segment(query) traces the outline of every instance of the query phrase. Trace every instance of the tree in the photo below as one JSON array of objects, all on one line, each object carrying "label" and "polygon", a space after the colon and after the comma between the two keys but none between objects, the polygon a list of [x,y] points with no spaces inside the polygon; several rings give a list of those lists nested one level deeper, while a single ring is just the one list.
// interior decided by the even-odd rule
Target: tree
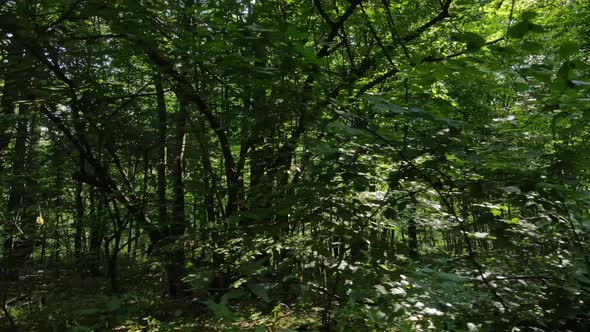
[{"label": "tree", "polygon": [[[2,96],[0,126],[0,157],[7,174],[2,176],[3,310],[12,329],[29,327],[27,317],[54,317],[62,302],[48,298],[47,306],[25,312],[12,286],[35,285],[22,280],[46,278],[56,285],[62,280],[109,280],[111,295],[103,297],[78,287],[74,295],[91,299],[94,311],[65,310],[72,318],[50,323],[64,330],[72,320],[90,329],[111,329],[151,311],[144,307],[160,295],[159,319],[174,324],[198,324],[185,306],[196,299],[224,323],[239,328],[246,317],[272,329],[283,328],[282,314],[293,317],[290,328],[306,323],[320,330],[439,330],[581,329],[588,312],[589,259],[588,254],[588,97],[589,85],[587,6],[579,1],[420,1],[395,3],[388,0],[140,1],[29,1],[5,2],[0,11]],[[49,277],[25,270],[26,264],[54,274]],[[33,286],[27,294],[30,304],[42,297]],[[137,293],[146,293],[142,305],[133,299]],[[249,310],[261,310],[260,318],[250,317]],[[106,318],[100,322],[90,317],[98,312]],[[46,260],[46,248],[52,248],[52,259]]]}]

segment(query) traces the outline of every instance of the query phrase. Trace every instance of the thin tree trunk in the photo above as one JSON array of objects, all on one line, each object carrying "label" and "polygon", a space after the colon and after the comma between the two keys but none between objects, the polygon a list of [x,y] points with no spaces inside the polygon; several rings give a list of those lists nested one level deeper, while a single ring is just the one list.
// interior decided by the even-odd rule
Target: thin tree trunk
[{"label": "thin tree trunk", "polygon": [[215,222],[216,218],[215,213],[215,193],[216,189],[215,186],[213,170],[210,158],[210,154],[208,141],[208,137],[204,134],[206,129],[202,117],[199,117],[196,122],[197,136],[199,146],[201,163],[203,168],[203,181],[205,194],[204,198],[205,216],[204,225],[208,225]]},{"label": "thin tree trunk", "polygon": [[[112,205],[113,207],[111,211],[109,202],[105,201],[104,204],[110,215],[113,226],[113,230],[114,234],[105,242],[105,251],[108,261],[108,274],[112,291],[116,293],[121,293],[118,270],[118,255],[119,257],[121,239],[126,225],[126,222],[122,219],[117,202],[113,200]],[[114,242],[110,250],[112,240]],[[127,214],[127,218],[132,217]]]},{"label": "thin tree trunk", "polygon": [[14,149],[12,175],[7,207],[11,218],[8,229],[9,235],[4,244],[5,251],[8,255],[8,266],[14,268],[25,266],[34,249],[37,226],[35,222],[36,213],[34,196],[38,190],[35,175],[37,167],[33,157],[38,139],[36,123],[31,120],[33,116],[27,106],[20,104],[19,109],[19,118]]},{"label": "thin tree trunk", "polygon": [[92,217],[90,225],[90,240],[89,246],[90,260],[89,258],[90,271],[93,276],[100,276],[101,247],[103,239],[103,223],[102,215],[99,215],[99,209],[96,204],[96,195],[95,190],[91,190],[89,195],[90,201],[90,213]]},{"label": "thin tree trunk", "polygon": [[[7,55],[5,59],[6,63],[4,64],[5,68],[9,68],[3,78],[4,84],[2,91],[2,99],[0,103],[0,152],[2,152],[9,144],[12,138],[11,127],[13,127],[15,123],[10,120],[14,113],[15,113],[16,103],[19,97],[19,91],[22,91],[22,86],[26,80],[26,78],[21,76],[24,74],[16,68],[22,68],[21,64],[24,60],[24,51],[18,47],[16,42],[11,41],[7,48]],[[3,167],[0,164],[0,171]]]},{"label": "thin tree trunk", "polygon": [[411,218],[408,221],[408,240],[409,256],[413,258],[417,257],[418,255],[418,248],[417,231],[415,219]]},{"label": "thin tree trunk", "polygon": [[185,256],[184,247],[180,240],[185,231],[186,227],[185,197],[184,188],[184,167],[186,136],[187,106],[186,104],[181,103],[176,118],[175,140],[176,146],[174,150],[174,164],[172,169],[173,187],[172,220],[171,219],[168,239],[165,241],[170,247],[165,249],[169,256],[166,265],[168,280],[169,294],[174,297],[181,295],[185,291],[183,283]]},{"label": "thin tree trunk", "polygon": [[166,178],[167,156],[167,113],[162,83],[163,79],[160,75],[156,75],[154,79],[156,91],[158,120],[158,153],[157,176],[158,213],[159,224],[162,226],[167,227],[167,218],[166,189]]},{"label": "thin tree trunk", "polygon": [[[77,259],[81,258],[82,249],[82,245],[84,214],[83,189],[83,185],[81,181],[76,181],[76,187],[75,206],[76,212],[75,223],[74,246],[74,254]],[[78,161],[79,165],[78,165],[80,174],[85,174],[84,165],[85,161],[81,154]]]}]

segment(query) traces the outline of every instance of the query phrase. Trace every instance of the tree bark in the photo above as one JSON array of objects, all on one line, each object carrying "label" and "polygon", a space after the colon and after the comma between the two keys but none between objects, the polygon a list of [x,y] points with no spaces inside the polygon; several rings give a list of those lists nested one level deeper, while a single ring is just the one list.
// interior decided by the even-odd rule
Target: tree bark
[{"label": "tree bark", "polygon": [[204,200],[205,220],[203,220],[203,224],[208,226],[216,221],[215,210],[215,193],[216,189],[212,164],[211,163],[208,137],[204,134],[206,129],[202,117],[199,117],[196,122],[197,136],[202,167],[203,173],[202,175],[205,195],[204,196]]},{"label": "tree bark", "polygon": [[418,247],[417,232],[416,221],[412,218],[411,217],[408,221],[408,240],[409,256],[415,259],[418,255]]},{"label": "tree bark", "polygon": [[[34,207],[35,181],[34,176],[35,164],[27,164],[27,161],[32,161],[32,155],[34,151],[36,143],[35,135],[32,133],[35,129],[30,120],[32,117],[30,110],[21,103],[18,113],[19,117],[18,121],[14,148],[12,173],[7,208],[10,213],[10,219],[8,237],[5,241],[4,246],[9,259],[8,266],[12,268],[23,266],[29,259],[34,247],[36,232],[36,212]],[[28,148],[27,146],[27,140],[30,139]]]},{"label": "tree bark", "polygon": [[158,73],[154,78],[155,86],[156,90],[158,122],[158,153],[157,176],[158,213],[159,225],[167,225],[168,219],[167,213],[166,194],[166,178],[167,156],[167,113],[163,88],[163,79]]},{"label": "tree bark", "polygon": [[172,169],[173,189],[172,216],[169,229],[166,240],[163,242],[168,246],[165,249],[167,258],[166,265],[166,270],[168,282],[168,289],[170,296],[175,297],[182,295],[187,290],[182,280],[185,270],[184,264],[186,259],[182,240],[186,227],[185,199],[184,186],[184,167],[186,136],[187,105],[181,102],[175,121],[175,147],[173,153],[174,164]]},{"label": "tree bark", "polygon": [[[74,246],[74,253],[75,257],[79,259],[82,253],[82,246],[84,214],[83,189],[83,185],[81,181],[76,181],[76,187],[75,206],[76,212],[75,223]],[[84,165],[85,161],[82,155],[80,155],[78,160],[80,173],[84,175]]]},{"label": "tree bark", "polygon": [[90,268],[90,271],[93,276],[99,276],[100,274],[101,248],[103,240],[104,235],[103,228],[103,220],[102,216],[99,216],[100,207],[97,206],[95,190],[91,190],[89,198],[90,198],[90,213],[91,217],[90,230],[90,235],[89,248],[90,260],[89,264]]}]

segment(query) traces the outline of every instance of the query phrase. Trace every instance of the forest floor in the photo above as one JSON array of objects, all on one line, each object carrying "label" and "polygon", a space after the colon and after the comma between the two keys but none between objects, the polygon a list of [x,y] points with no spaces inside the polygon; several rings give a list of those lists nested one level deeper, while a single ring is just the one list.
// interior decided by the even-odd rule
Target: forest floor
[{"label": "forest floor", "polygon": [[[106,276],[93,277],[86,274],[77,272],[64,266],[49,269],[42,265],[31,266],[19,271],[19,279],[3,285],[7,288],[6,307],[15,323],[17,331],[212,331],[300,331],[315,330],[319,328],[319,311],[300,312],[283,303],[272,305],[241,301],[233,302],[230,320],[224,320],[213,314],[205,303],[207,298],[194,298],[172,299],[166,297],[162,292],[163,275],[148,265],[127,264],[121,264],[120,271],[121,292],[115,293],[111,291],[109,280]],[[16,331],[3,312],[0,318],[0,331]]]}]

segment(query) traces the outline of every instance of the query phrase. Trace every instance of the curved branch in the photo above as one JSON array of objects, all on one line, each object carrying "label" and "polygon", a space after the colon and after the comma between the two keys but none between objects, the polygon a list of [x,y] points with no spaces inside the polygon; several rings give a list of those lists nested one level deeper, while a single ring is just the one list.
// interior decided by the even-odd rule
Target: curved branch
[{"label": "curved branch", "polygon": [[442,5],[441,11],[434,17],[411,33],[402,38],[402,41],[407,43],[420,36],[424,32],[431,27],[435,25],[443,20],[449,16],[449,10],[452,0],[446,0]]},{"label": "curved branch", "polygon": [[357,98],[364,94],[367,91],[371,89],[379,84],[384,82],[389,78],[395,75],[399,72],[399,69],[395,68],[394,68],[379,76],[359,89],[359,90],[355,95]]},{"label": "curved branch", "polygon": [[344,28],[344,23],[354,12],[357,7],[361,4],[362,0],[352,0],[350,6],[346,10],[335,23],[331,24],[332,28],[328,36],[324,42],[326,43],[320,50],[317,55],[320,59],[334,52],[337,47],[331,48],[330,49],[330,45],[338,34],[340,30]]},{"label": "curved branch", "polygon": [[[452,59],[468,53],[470,51],[466,49],[461,51],[444,56],[440,57],[428,57],[424,59],[423,58],[423,62],[427,62],[430,63],[435,62]],[[485,43],[481,46],[487,46],[498,43],[499,42],[506,39],[504,38],[506,37],[501,37]]]}]

